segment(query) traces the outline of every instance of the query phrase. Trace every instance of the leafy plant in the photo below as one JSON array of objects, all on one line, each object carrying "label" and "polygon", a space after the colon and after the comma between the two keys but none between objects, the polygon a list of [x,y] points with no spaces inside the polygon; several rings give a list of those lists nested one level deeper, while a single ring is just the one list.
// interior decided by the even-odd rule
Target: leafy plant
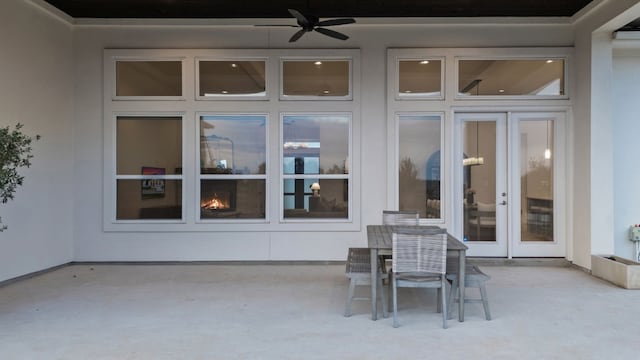
[{"label": "leafy plant", "polygon": [[[18,123],[13,130],[8,126],[0,129],[0,201],[5,204],[10,200],[14,199],[14,195],[17,188],[23,184],[24,177],[17,172],[21,167],[30,167],[33,156],[31,153],[31,143],[40,139],[40,134],[33,137],[28,136],[21,131],[23,125]],[[6,229],[7,225],[3,225],[0,217],[0,232]]]}]

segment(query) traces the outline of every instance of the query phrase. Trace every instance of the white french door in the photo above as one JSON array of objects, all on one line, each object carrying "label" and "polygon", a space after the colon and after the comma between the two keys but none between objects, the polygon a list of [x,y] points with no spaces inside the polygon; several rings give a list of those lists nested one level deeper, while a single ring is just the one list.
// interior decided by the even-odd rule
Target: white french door
[{"label": "white french door", "polygon": [[562,174],[560,166],[562,155],[555,143],[564,120],[564,113],[523,112],[519,113],[455,113],[456,140],[455,163],[456,194],[454,198],[459,207],[454,207],[459,236],[467,241],[469,256],[500,257],[565,257],[565,248],[562,216],[563,200],[556,194],[562,194]]}]

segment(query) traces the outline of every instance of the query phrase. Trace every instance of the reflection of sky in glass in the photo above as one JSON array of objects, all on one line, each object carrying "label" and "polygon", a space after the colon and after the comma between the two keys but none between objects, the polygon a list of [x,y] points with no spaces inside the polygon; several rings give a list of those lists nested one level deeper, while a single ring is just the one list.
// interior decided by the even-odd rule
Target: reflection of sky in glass
[{"label": "reflection of sky in glass", "polygon": [[418,178],[422,180],[426,180],[427,170],[426,168],[429,157],[434,153],[440,150],[441,132],[441,121],[440,116],[416,115],[399,116],[399,160],[407,158],[416,166]]},{"label": "reflection of sky in glass", "polygon": [[[285,155],[289,157],[319,157],[319,163],[317,166],[326,172],[336,168],[343,170],[348,154],[350,115],[287,115],[283,117],[283,146]],[[304,150],[309,149],[316,148],[319,143],[318,151],[314,155]],[[305,172],[311,171],[306,169],[309,165],[305,165]],[[292,144],[297,144],[301,146],[292,146]]]},{"label": "reflection of sky in glass", "polygon": [[[201,145],[201,162],[207,166],[219,164],[221,159],[215,157],[223,158],[231,166],[236,174],[264,174],[264,167],[266,159],[266,115],[216,115],[214,116],[202,116],[200,121],[201,135],[207,138],[207,142]],[[218,143],[225,143],[220,147]]]}]

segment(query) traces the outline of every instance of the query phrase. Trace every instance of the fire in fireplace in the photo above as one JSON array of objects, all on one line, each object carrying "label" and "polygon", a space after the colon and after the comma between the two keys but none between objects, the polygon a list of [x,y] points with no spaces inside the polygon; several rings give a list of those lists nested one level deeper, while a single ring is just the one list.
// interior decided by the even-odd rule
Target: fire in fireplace
[{"label": "fire in fireplace", "polygon": [[208,199],[206,199],[201,202],[201,208],[209,210],[223,210],[231,208],[231,192],[216,192]]}]

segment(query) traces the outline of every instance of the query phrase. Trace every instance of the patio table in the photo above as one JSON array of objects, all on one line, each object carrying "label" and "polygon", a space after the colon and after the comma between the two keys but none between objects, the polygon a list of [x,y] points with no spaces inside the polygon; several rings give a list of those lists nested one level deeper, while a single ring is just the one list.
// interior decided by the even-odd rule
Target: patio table
[{"label": "patio table", "polygon": [[[424,228],[424,226],[384,225],[367,225],[368,246],[370,250],[371,264],[371,294],[372,320],[377,320],[377,286],[378,262],[378,256],[391,254],[392,244],[392,233],[397,229],[415,229]],[[456,254],[459,268],[458,272],[459,280],[459,284],[465,284],[465,267],[467,246],[452,235],[448,233],[447,252]],[[458,304],[459,310],[459,321],[464,322],[464,298],[465,286],[459,286],[459,300]],[[438,228],[434,226],[426,226],[429,228]],[[454,256],[448,257],[448,260]]]}]

